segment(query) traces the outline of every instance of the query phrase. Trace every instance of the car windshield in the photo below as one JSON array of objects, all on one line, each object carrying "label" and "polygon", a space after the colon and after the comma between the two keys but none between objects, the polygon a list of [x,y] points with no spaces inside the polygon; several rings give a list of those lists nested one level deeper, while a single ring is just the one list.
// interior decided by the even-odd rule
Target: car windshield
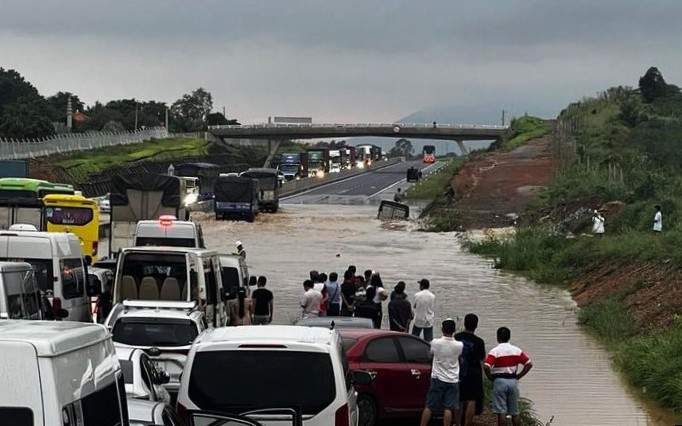
[{"label": "car windshield", "polygon": [[156,318],[143,319],[139,318],[121,318],[114,326],[112,332],[114,341],[120,343],[133,346],[150,347],[169,347],[186,346],[190,345],[198,335],[198,329],[196,325],[188,319]]},{"label": "car windshield", "polygon": [[[332,402],[336,395],[333,367],[329,353],[292,351],[252,350],[239,349],[230,351],[205,351],[196,353],[192,366],[188,392],[191,400],[201,409],[238,413],[257,408],[289,408],[300,407],[303,414],[313,415],[318,413]],[[238,386],[226,386],[227,383],[238,383]]]}]

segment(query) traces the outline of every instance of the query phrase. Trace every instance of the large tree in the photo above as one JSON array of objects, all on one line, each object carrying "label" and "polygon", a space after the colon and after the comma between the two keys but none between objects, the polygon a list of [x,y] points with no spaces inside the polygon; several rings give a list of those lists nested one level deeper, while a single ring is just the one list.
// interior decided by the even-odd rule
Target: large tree
[{"label": "large tree", "polygon": [[51,110],[50,118],[55,122],[66,123],[66,113],[67,111],[68,99],[71,98],[72,111],[75,112],[77,111],[84,112],[84,103],[80,100],[78,96],[70,92],[61,92],[61,91],[45,99],[50,106]]},{"label": "large tree", "polygon": [[51,123],[50,116],[51,109],[46,100],[38,93],[37,89],[15,70],[6,70],[0,67],[0,137],[21,138],[36,138],[54,134],[54,128]]},{"label": "large tree", "polygon": [[414,148],[410,140],[409,140],[403,138],[396,141],[394,147],[389,151],[388,155],[391,157],[403,157],[410,158],[414,152]]},{"label": "large tree", "polygon": [[650,67],[645,74],[639,80],[639,88],[643,99],[646,103],[650,103],[660,98],[676,94],[680,92],[680,89],[676,86],[667,84],[664,79],[661,72],[655,67]]},{"label": "large tree", "polygon": [[171,107],[171,114],[172,118],[171,127],[174,131],[187,132],[201,131],[206,129],[208,116],[212,110],[213,106],[211,93],[202,88],[198,88],[191,93],[183,95],[183,97],[174,102]]}]

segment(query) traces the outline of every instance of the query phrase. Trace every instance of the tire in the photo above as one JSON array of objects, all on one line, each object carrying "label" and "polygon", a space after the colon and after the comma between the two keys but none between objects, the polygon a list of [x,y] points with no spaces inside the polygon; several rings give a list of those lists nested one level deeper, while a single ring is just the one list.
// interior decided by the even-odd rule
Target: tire
[{"label": "tire", "polygon": [[255,218],[255,214],[253,214],[247,217],[247,221],[250,223],[254,222]]},{"label": "tire", "polygon": [[215,217],[216,221],[221,220],[223,219],[222,215],[216,213]]},{"label": "tire", "polygon": [[358,426],[374,426],[377,421],[377,408],[376,404],[374,400],[371,396],[365,395],[359,395],[357,399],[357,404],[359,412],[358,421]]},{"label": "tire", "polygon": [[272,213],[277,213],[278,209],[278,205],[275,205],[271,210]]}]

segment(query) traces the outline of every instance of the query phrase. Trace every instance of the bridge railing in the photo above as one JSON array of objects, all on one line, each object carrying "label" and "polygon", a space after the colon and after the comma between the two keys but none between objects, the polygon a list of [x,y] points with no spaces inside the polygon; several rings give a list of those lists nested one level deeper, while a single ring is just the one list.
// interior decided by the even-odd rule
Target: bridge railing
[{"label": "bridge railing", "polygon": [[374,123],[362,123],[358,124],[354,123],[317,123],[313,124],[307,123],[296,124],[282,123],[265,123],[263,124],[235,125],[221,125],[209,126],[209,130],[232,129],[256,129],[279,128],[354,128],[377,127],[384,127],[391,128],[398,126],[403,129],[416,129],[439,128],[462,129],[502,130],[508,129],[508,126],[494,125],[437,123],[435,127],[432,123]]}]

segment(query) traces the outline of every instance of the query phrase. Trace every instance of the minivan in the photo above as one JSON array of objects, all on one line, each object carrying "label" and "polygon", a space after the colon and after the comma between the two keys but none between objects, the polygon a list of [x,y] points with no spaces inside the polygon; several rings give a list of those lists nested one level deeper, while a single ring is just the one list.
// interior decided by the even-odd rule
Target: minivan
[{"label": "minivan", "polygon": [[217,252],[212,250],[180,247],[129,247],[121,250],[118,257],[112,304],[115,305],[125,300],[196,301],[203,311],[210,327],[219,327],[227,324],[227,317],[225,309],[221,275],[220,258]]},{"label": "minivan", "polygon": [[142,220],[137,223],[134,238],[133,246],[163,246],[184,247],[205,248],[204,240],[201,225],[191,221],[179,221],[176,217],[169,215],[163,215],[157,220]]},{"label": "minivan", "polygon": [[222,282],[224,292],[226,299],[232,299],[237,297],[237,293],[240,288],[244,287],[249,295],[251,286],[256,285],[256,277],[251,278],[249,275],[248,267],[243,257],[236,254],[220,254],[220,259]]},{"label": "minivan", "polygon": [[99,295],[98,289],[88,285],[87,274],[82,255],[80,239],[75,235],[68,233],[36,232],[30,231],[1,231],[0,236],[0,260],[4,261],[27,262],[33,266],[40,289],[46,293],[50,299],[55,312],[65,309],[68,313],[67,320],[72,321],[92,322],[90,298]]},{"label": "minivan", "polygon": [[30,264],[23,262],[0,262],[0,319],[31,319],[33,320],[42,319],[40,307],[41,299],[40,290],[35,279],[32,267]]},{"label": "minivan", "polygon": [[123,377],[110,335],[104,326],[71,322],[22,321],[2,320],[0,325],[0,352],[2,356],[0,375],[5,392],[0,393],[0,424],[16,426],[116,426],[129,424]]},{"label": "minivan", "polygon": [[181,417],[187,418],[192,411],[199,410],[245,415],[267,426],[282,425],[282,414],[255,414],[254,411],[266,409],[295,410],[302,418],[304,426],[356,426],[359,418],[353,381],[368,383],[372,380],[366,372],[351,375],[339,334],[335,330],[307,327],[270,325],[266,326],[246,326],[211,329],[203,332],[193,343],[182,375],[176,409]]}]

